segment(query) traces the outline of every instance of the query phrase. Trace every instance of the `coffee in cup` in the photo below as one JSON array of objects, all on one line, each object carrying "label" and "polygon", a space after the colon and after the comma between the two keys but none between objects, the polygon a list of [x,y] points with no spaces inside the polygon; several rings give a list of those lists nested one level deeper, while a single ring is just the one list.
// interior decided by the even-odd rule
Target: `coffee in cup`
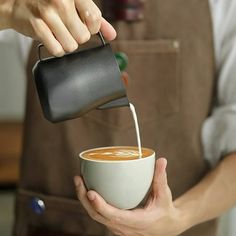
[{"label": "coffee in cup", "polygon": [[80,154],[81,168],[81,174],[84,180],[87,190],[94,190],[104,198],[106,202],[118,208],[125,209],[130,209],[136,207],[145,197],[148,192],[151,185],[154,173],[155,161],[155,153],[152,149],[142,148],[142,157],[140,158],[138,147],[124,146],[116,146],[114,147],[105,147],[86,150]]},{"label": "coffee in cup", "polygon": [[[98,160],[103,161],[101,160],[107,161],[105,160],[114,161],[119,161],[130,160],[134,160],[139,158],[139,151],[137,147],[126,146],[124,147],[110,147],[95,149],[90,150],[83,152],[83,158],[93,160]],[[142,157],[140,158],[144,158],[149,156],[153,154],[154,151],[150,149],[146,148],[142,148]]]}]

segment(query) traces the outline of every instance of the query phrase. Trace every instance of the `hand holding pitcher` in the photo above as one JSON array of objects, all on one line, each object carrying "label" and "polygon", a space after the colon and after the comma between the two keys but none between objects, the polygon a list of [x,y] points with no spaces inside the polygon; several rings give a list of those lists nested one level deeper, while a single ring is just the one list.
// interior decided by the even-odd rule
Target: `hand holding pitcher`
[{"label": "hand holding pitcher", "polygon": [[115,38],[116,33],[112,26],[103,18],[99,9],[93,2],[92,0],[53,0],[49,1],[45,0],[17,0],[13,1],[4,1],[0,3],[0,30],[3,29],[11,28],[23,34],[31,37],[42,42],[51,54],[55,56],[62,56],[66,52],[71,52],[77,49],[78,45],[87,42],[92,34],[96,34],[100,29],[106,39],[111,40]]}]

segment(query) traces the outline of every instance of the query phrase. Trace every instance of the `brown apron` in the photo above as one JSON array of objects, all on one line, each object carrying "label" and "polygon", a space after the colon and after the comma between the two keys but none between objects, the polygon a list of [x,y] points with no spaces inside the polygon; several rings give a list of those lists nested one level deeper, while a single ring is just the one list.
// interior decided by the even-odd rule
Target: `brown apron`
[{"label": "brown apron", "polygon": [[[119,22],[113,23],[118,32],[118,38],[113,44],[114,51],[124,51],[129,56],[129,64],[128,71],[131,77],[128,89],[129,99],[135,104],[139,120],[143,146],[151,148],[157,151],[158,156],[165,156],[168,160],[168,178],[170,187],[175,198],[181,195],[201,180],[208,170],[208,166],[203,157],[200,135],[202,124],[210,112],[215,76],[212,29],[208,0],[148,0],[145,4],[144,20],[133,23]],[[136,145],[136,140],[133,121],[128,108],[121,108],[102,111],[93,111],[81,118],[58,124],[51,124],[43,118],[33,83],[31,69],[37,58],[35,47],[33,48],[28,67],[28,81],[27,106],[25,123],[24,148],[21,166],[21,178],[16,203],[16,218],[14,232],[14,236],[39,235],[79,235],[87,236],[98,235],[103,236],[112,235],[105,227],[95,222],[89,218],[76,197],[73,181],[73,176],[79,174],[79,163],[77,157],[80,152],[89,148],[113,145]],[[194,227],[181,235],[185,236],[216,236],[216,221],[211,221]],[[29,206],[34,196],[43,200],[46,208],[43,214],[37,215]]]}]

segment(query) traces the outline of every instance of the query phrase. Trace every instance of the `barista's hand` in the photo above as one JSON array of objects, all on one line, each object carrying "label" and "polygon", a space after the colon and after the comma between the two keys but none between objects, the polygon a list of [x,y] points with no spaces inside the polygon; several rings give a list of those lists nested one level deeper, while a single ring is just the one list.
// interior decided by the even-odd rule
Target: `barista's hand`
[{"label": "barista's hand", "polygon": [[66,52],[71,52],[77,49],[78,45],[84,43],[89,40],[90,36],[97,33],[100,29],[106,39],[111,40],[115,38],[116,33],[113,27],[101,16],[101,12],[92,0],[3,0],[0,4],[0,20],[3,19],[5,24],[0,28],[12,28],[19,32],[42,42],[49,51],[49,52],[55,56],[61,56]]},{"label": "barista's hand", "polygon": [[152,192],[144,208],[143,209],[125,210],[121,210],[113,207],[105,202],[103,198],[94,191],[87,192],[81,177],[74,177],[78,197],[84,207],[93,219],[103,224],[115,234],[125,236],[176,236],[185,230],[185,222],[183,222],[181,211],[174,206],[172,199],[172,195],[167,183],[166,170],[166,166],[167,164],[166,159],[162,158],[156,161],[156,169],[153,182]]}]

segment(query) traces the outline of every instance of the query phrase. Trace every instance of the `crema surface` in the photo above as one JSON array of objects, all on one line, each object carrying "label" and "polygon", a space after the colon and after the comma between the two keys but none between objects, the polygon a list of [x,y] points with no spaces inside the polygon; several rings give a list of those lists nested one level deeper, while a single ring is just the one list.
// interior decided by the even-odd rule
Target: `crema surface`
[{"label": "crema surface", "polygon": [[[86,151],[83,154],[82,152],[82,157],[86,159],[97,160],[115,160],[113,161],[122,160],[129,160],[138,159],[139,157],[139,152],[138,147],[131,147],[127,146],[129,147],[109,147],[94,149]],[[154,152],[153,150],[146,148],[142,148],[142,158],[148,157],[149,156],[153,154]]]}]

